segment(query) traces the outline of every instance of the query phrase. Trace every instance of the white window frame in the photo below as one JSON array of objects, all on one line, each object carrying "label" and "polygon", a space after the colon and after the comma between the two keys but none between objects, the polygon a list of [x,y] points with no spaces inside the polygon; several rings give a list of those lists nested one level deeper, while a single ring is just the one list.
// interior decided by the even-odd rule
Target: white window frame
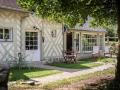
[{"label": "white window frame", "polygon": [[[25,33],[25,50],[32,51],[38,50],[39,46],[38,48],[39,41],[38,43],[38,32],[30,31],[26,31]],[[30,36],[30,33],[37,33],[37,37],[36,35],[37,40],[33,40],[35,39],[31,40],[30,39],[28,40],[26,39],[27,37],[31,38],[32,37],[36,37],[33,35],[34,36]],[[36,41],[37,41],[36,45],[34,42],[32,46],[31,44],[30,45],[30,41],[35,42]],[[26,36],[26,33],[29,33],[29,36]],[[27,46],[26,41],[28,41],[29,43]],[[33,47],[31,49],[30,46],[31,46]],[[27,47],[28,47],[28,48],[27,49]],[[34,48],[35,47],[37,48]]]},{"label": "white window frame", "polygon": [[[0,39],[0,42],[12,42],[13,40],[13,28],[1,27],[0,28],[0,29],[4,30],[3,31],[2,35],[3,33],[3,39]],[[5,29],[8,29],[9,31],[9,39],[5,39]]]},{"label": "white window frame", "polygon": [[[82,45],[83,47],[82,47],[82,52],[84,52],[84,53],[89,53],[89,52],[92,52],[92,48],[93,48],[93,46],[97,45],[97,35],[96,34],[84,34],[82,35]],[[88,41],[88,45],[89,45],[91,42],[92,46],[88,46],[86,45],[86,48],[84,44],[84,41],[83,41],[85,38],[86,40],[90,40]],[[84,37],[84,35],[90,35],[90,38],[89,37],[86,38],[86,37]],[[93,44],[92,40],[96,40],[96,42]],[[88,47],[90,50],[87,50]],[[95,37],[92,37],[92,36],[95,36]],[[90,42],[89,42],[90,41]],[[84,48],[85,48],[85,49]],[[84,50],[83,49],[84,49]]]}]

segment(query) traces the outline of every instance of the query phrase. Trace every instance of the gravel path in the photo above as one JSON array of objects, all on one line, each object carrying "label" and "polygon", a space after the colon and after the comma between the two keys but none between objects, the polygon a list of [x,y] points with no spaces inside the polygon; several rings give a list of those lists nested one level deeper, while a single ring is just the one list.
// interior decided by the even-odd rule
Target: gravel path
[{"label": "gravel path", "polygon": [[70,69],[60,68],[52,66],[44,65],[40,66],[43,68],[55,69],[63,71],[62,73],[51,75],[39,78],[33,78],[30,80],[32,80],[44,85],[45,84],[59,80],[66,79],[72,77],[83,75],[96,72],[99,71],[101,71],[107,69],[111,67],[114,67],[114,65],[110,64],[106,64],[104,65],[92,68],[86,69]]}]

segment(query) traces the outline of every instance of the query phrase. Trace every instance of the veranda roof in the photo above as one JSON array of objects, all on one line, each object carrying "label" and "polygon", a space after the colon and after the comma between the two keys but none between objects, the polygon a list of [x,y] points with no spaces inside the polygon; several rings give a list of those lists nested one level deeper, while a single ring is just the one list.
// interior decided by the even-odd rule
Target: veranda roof
[{"label": "veranda roof", "polygon": [[91,28],[85,27],[81,27],[77,29],[75,28],[68,29],[68,30],[81,31],[82,31],[95,32],[106,32],[106,30],[102,28]]}]

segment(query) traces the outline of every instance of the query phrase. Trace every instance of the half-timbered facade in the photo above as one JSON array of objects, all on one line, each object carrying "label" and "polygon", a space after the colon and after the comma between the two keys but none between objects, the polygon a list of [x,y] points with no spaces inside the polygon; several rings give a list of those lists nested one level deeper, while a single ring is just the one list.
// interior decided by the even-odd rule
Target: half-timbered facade
[{"label": "half-timbered facade", "polygon": [[105,37],[105,31],[103,30],[98,30],[76,29],[70,29],[66,31],[68,32],[64,32],[63,27],[64,26],[60,23],[55,23],[57,22],[47,20],[30,13],[30,12],[22,10],[18,5],[17,6],[16,0],[0,0],[0,62],[8,61],[16,59],[21,55],[25,58],[26,61],[41,61],[58,60],[63,58],[62,52],[64,51],[62,50],[73,50],[78,52],[81,59],[81,57],[85,57],[89,56],[85,54],[87,54],[92,55],[89,53],[91,53],[93,45],[98,45],[102,46],[99,48],[102,50],[104,50],[105,42],[104,43]]}]

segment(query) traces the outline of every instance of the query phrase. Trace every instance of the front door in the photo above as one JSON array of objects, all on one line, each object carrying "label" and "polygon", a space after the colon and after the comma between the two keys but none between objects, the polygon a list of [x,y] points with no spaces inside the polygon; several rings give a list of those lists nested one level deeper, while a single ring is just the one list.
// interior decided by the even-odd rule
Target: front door
[{"label": "front door", "polygon": [[40,33],[38,32],[31,32],[27,31],[26,33],[25,31],[25,45],[26,53],[26,57],[27,61],[32,61],[30,60],[35,61],[40,61]]},{"label": "front door", "polygon": [[67,51],[72,51],[72,33],[67,33],[67,43],[66,46],[67,44],[66,48],[67,46]]}]

